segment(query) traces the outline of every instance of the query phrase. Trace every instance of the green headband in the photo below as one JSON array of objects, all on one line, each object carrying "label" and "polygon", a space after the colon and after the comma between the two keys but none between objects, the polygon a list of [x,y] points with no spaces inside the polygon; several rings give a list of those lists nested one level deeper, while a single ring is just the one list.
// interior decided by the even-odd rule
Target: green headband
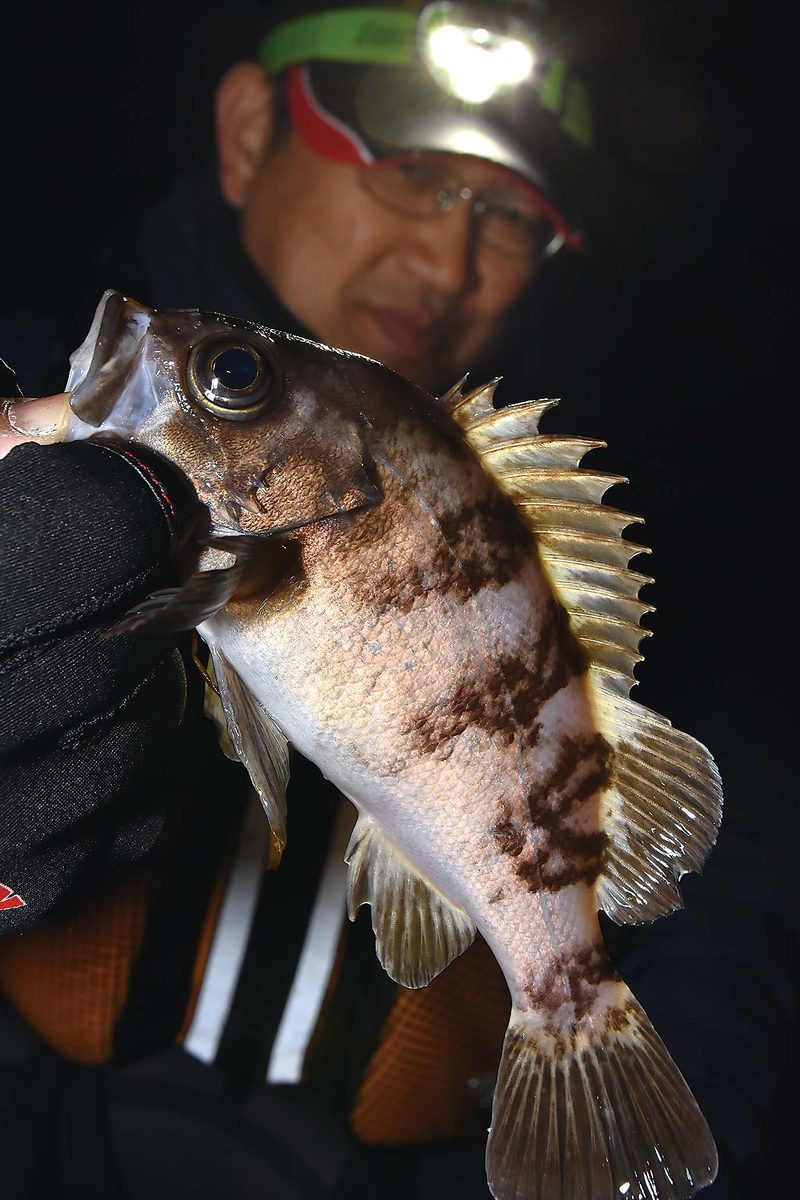
[{"label": "green headband", "polygon": [[407,65],[415,60],[416,15],[398,10],[375,8],[354,8],[311,14],[288,22],[267,35],[260,47],[260,62],[272,74],[291,65],[314,59],[355,63],[377,63],[389,65]]},{"label": "green headband", "polygon": [[[414,14],[395,9],[362,7],[314,13],[286,22],[268,34],[260,45],[259,60],[268,73],[275,74],[290,66],[314,60],[358,64],[409,65],[417,60],[416,43],[417,18]],[[561,129],[584,146],[592,143],[591,115],[588,93],[581,81],[568,74],[566,60],[554,58],[544,70],[536,88],[542,107],[558,116]]]}]

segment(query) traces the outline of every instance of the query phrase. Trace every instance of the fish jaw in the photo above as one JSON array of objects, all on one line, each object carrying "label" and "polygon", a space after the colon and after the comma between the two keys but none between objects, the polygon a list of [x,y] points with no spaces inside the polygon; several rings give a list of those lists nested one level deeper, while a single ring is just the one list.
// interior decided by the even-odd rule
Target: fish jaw
[{"label": "fish jaw", "polygon": [[157,399],[150,380],[136,372],[137,360],[153,314],[147,307],[108,289],[99,302],[86,338],[71,356],[66,390],[71,393],[71,418],[65,440],[75,440],[99,434],[133,437],[153,412]]}]

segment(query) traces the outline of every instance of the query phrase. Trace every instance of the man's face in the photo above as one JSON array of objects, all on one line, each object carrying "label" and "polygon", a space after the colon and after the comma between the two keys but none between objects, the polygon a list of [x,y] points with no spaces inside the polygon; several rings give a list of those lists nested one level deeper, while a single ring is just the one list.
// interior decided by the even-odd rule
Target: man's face
[{"label": "man's face", "polygon": [[[448,213],[420,219],[397,213],[373,198],[359,182],[359,169],[319,157],[292,132],[269,150],[255,172],[241,206],[243,242],[250,257],[285,307],[319,340],[378,359],[430,391],[442,392],[473,367],[499,335],[508,311],[534,277],[536,256],[503,254],[477,239],[469,205],[459,201]],[[484,160],[451,156],[455,175],[472,191],[512,187],[506,175]]]}]

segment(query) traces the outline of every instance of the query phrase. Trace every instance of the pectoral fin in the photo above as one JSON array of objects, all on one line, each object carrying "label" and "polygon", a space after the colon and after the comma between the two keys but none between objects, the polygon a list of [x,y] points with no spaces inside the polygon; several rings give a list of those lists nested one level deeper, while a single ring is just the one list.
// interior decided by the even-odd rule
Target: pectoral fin
[{"label": "pectoral fin", "polygon": [[370,819],[361,817],[357,823],[345,856],[349,866],[348,885],[348,915],[353,921],[360,906],[367,903],[371,906],[378,958],[390,977],[405,987],[418,988],[427,984],[472,943],[477,929],[468,914],[450,901],[418,872],[376,828]]},{"label": "pectoral fin", "polygon": [[234,595],[245,596],[256,590],[262,597],[292,574],[297,564],[297,551],[295,546],[280,539],[249,535],[234,535],[207,539],[204,546],[223,550],[234,557],[232,566],[205,570],[198,569],[179,587],[172,587],[153,592],[126,614],[122,620],[109,631],[110,636],[144,629],[151,633],[181,632],[198,626],[218,612]]},{"label": "pectoral fin", "polygon": [[239,760],[243,763],[259,796],[270,826],[272,838],[269,867],[278,866],[286,841],[286,790],[290,773],[289,766],[290,752],[286,738],[221,652],[211,646],[215,678],[231,744]]}]

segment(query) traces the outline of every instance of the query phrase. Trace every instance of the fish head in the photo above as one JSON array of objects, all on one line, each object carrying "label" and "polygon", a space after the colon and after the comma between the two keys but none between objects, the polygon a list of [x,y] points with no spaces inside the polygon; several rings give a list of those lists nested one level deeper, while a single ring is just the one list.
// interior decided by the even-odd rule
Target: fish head
[{"label": "fish head", "polygon": [[366,421],[355,375],[346,369],[352,355],[246,321],[199,310],[158,311],[110,289],[103,295],[84,343],[71,355],[67,390],[71,392],[72,414],[67,439],[94,437],[135,441],[155,449],[183,470],[210,511],[212,529],[249,534],[285,532],[320,519],[378,503],[381,493],[372,477],[365,446]]}]

